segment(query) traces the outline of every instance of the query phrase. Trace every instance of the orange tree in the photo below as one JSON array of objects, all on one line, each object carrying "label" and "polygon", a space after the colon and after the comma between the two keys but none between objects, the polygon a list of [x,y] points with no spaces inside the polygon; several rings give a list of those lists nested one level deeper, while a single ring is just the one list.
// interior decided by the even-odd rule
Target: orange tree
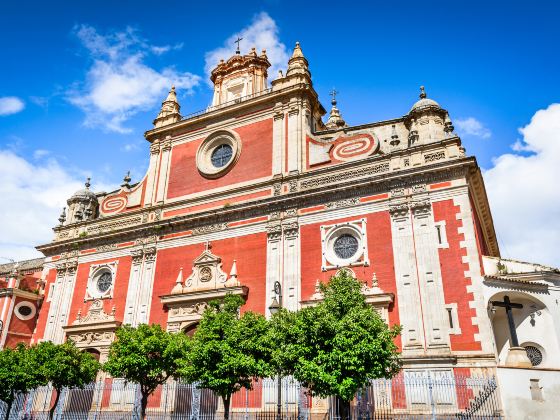
[{"label": "orange tree", "polygon": [[269,342],[274,344],[272,348],[271,363],[274,370],[286,375],[290,374],[314,395],[324,398],[334,396],[338,399],[340,419],[348,419],[350,415],[350,403],[357,391],[366,386],[371,379],[393,377],[400,369],[400,360],[394,339],[400,332],[400,326],[389,328],[374,309],[366,303],[365,298],[361,291],[362,284],[343,270],[339,275],[332,277],[327,285],[320,285],[325,299],[315,306],[304,308],[295,313],[283,310],[273,316],[269,332]]}]

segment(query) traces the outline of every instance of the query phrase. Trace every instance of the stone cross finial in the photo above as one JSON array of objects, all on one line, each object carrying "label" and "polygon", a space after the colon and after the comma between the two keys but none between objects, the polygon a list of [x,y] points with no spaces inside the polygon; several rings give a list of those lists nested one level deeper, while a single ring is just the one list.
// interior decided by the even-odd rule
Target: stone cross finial
[{"label": "stone cross finial", "polygon": [[237,39],[233,42],[237,44],[236,54],[240,54],[240,41],[244,39],[242,38],[238,36],[237,35]]}]

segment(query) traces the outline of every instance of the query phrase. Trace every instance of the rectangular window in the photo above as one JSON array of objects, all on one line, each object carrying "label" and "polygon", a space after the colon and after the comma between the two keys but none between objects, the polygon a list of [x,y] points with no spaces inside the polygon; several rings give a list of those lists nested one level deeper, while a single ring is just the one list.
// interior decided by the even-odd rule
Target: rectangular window
[{"label": "rectangular window", "polygon": [[446,304],[445,308],[448,322],[449,330],[449,334],[460,335],[461,331],[459,323],[457,307],[457,303]]},{"label": "rectangular window", "polygon": [[449,328],[452,329],[454,328],[452,312],[452,308],[447,308],[449,324]]},{"label": "rectangular window", "polygon": [[446,222],[444,221],[437,221],[439,222],[435,222],[436,238],[438,246],[438,248],[448,248],[449,246],[448,241],[447,243],[446,226]]}]

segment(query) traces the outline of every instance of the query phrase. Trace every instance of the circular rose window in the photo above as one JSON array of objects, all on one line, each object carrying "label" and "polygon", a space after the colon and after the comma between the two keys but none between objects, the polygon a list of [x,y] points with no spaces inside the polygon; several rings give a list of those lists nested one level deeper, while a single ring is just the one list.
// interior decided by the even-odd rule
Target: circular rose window
[{"label": "circular rose window", "polygon": [[110,288],[112,284],[112,276],[110,272],[106,271],[105,271],[98,277],[97,282],[97,287],[99,291],[99,292],[103,293],[107,292]]},{"label": "circular rose window", "polygon": [[224,175],[233,168],[239,157],[241,148],[241,142],[239,136],[233,132],[222,130],[208,136],[201,144],[198,149],[196,157],[196,161],[198,170],[204,177],[213,179]]}]

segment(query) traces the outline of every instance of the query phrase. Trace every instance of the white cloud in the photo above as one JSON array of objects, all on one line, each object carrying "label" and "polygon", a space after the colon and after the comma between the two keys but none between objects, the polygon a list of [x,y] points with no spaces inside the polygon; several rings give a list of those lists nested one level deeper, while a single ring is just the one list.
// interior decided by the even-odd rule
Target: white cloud
[{"label": "white cloud", "polygon": [[18,113],[24,109],[25,105],[23,101],[17,97],[9,96],[7,97],[0,97],[0,116],[5,116]]},{"label": "white cloud", "polygon": [[487,139],[491,137],[491,131],[487,128],[478,120],[472,117],[470,117],[463,119],[456,119],[454,122],[458,129],[461,135],[465,135],[477,137],[484,139]]},{"label": "white cloud", "polygon": [[168,67],[158,70],[146,65],[145,60],[149,54],[162,54],[171,49],[181,48],[181,43],[174,46],[152,46],[138,36],[135,30],[128,28],[124,31],[108,35],[101,35],[92,27],[83,25],[76,29],[76,35],[91,55],[92,63],[82,87],[73,91],[69,97],[69,101],[83,110],[86,114],[85,125],[91,127],[102,127],[108,130],[123,133],[131,132],[131,128],[126,126],[126,122],[137,112],[153,108],[155,112],[157,107],[164,99],[169,89],[173,83],[178,90],[183,89],[191,93],[194,86],[198,85],[200,77],[189,72],[181,72],[172,67]]},{"label": "white cloud", "polygon": [[[40,253],[34,249],[35,245],[51,242],[53,236],[52,228],[59,222],[57,220],[68,198],[77,190],[83,187],[82,174],[72,174],[54,159],[46,159],[35,164],[8,150],[0,150],[0,196],[2,200],[0,211],[0,256],[17,260],[39,257]],[[95,191],[100,191],[108,186],[94,183]],[[40,150],[35,154],[41,156]]]},{"label": "white cloud", "polygon": [[502,155],[494,160],[494,167],[484,172],[484,176],[501,250],[503,256],[560,267],[560,188],[558,184],[560,175],[560,104],[552,104],[546,109],[538,111],[532,118],[530,123],[519,130],[523,138],[512,147],[514,151],[530,152],[530,155],[510,153]]},{"label": "white cloud", "polygon": [[212,69],[218,64],[221,59],[227,60],[235,53],[236,47],[235,41],[238,35],[243,39],[240,45],[240,49],[242,54],[249,52],[252,47],[256,47],[259,54],[262,49],[266,49],[267,56],[271,64],[269,71],[269,80],[275,78],[279,69],[286,68],[289,57],[286,47],[279,39],[279,30],[274,20],[267,13],[263,12],[254,17],[250,25],[233,34],[224,42],[223,46],[215,49],[206,53],[205,58],[205,72],[209,78]]}]

